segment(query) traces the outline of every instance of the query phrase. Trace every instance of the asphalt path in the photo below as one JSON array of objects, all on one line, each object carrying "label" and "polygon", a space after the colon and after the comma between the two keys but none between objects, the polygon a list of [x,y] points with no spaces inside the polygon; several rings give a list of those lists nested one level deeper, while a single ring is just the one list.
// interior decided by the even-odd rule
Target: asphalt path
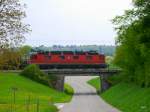
[{"label": "asphalt path", "polygon": [[91,86],[87,84],[87,81],[91,79],[92,78],[94,77],[84,76],[73,76],[71,77],[66,77],[65,79],[66,83],[70,84],[73,87],[75,91],[75,93],[71,102],[66,104],[61,104],[59,105],[60,111],[61,112],[120,112],[120,111],[108,104],[100,97],[96,94],[96,90]]}]

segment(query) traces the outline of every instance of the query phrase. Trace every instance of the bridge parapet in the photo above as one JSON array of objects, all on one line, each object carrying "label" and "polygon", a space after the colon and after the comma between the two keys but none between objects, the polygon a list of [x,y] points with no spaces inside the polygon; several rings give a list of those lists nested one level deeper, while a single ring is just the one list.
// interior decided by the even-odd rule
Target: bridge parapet
[{"label": "bridge parapet", "polygon": [[73,76],[91,76],[98,75],[99,76],[101,74],[110,74],[108,75],[119,73],[117,72],[121,72],[122,71],[118,69],[114,70],[116,69],[112,70],[114,69],[111,70],[105,69],[49,69],[45,70],[41,70],[46,73],[58,75]]},{"label": "bridge parapet", "polygon": [[[84,75],[84,74],[88,76],[90,75],[99,74],[114,74],[122,71],[119,69],[42,69],[40,70],[46,73],[49,73],[59,75],[64,74],[62,75],[66,74],[64,75],[70,75],[68,76],[73,75],[78,75],[76,76],[80,75],[78,76],[83,75]],[[5,72],[10,73],[8,72],[15,73],[19,73],[23,71],[21,70],[3,70],[0,72]]]}]

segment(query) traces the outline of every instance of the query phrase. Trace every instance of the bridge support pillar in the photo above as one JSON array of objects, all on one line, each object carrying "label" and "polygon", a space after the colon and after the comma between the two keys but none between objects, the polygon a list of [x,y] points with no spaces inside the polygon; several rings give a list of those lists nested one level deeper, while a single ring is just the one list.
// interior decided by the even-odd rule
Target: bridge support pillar
[{"label": "bridge support pillar", "polygon": [[64,91],[64,86],[65,76],[63,75],[61,76],[59,76],[55,86],[55,89],[62,92]]},{"label": "bridge support pillar", "polygon": [[101,93],[105,91],[110,88],[110,83],[108,83],[107,79],[109,75],[110,74],[101,74],[100,77],[100,83],[101,87],[100,85],[100,91],[99,92]]}]

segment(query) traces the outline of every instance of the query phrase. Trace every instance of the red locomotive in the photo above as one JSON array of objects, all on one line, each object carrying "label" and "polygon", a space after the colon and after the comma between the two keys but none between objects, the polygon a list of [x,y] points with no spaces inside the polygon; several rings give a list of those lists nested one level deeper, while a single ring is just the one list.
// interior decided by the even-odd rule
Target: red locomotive
[{"label": "red locomotive", "polygon": [[64,68],[105,68],[106,66],[105,60],[105,56],[102,54],[100,54],[95,51],[85,51],[87,52],[79,51],[74,51],[76,52],[70,51],[53,51],[49,52],[39,52],[35,54],[34,54],[30,57],[29,64],[36,64],[42,69],[61,68],[59,69]]}]

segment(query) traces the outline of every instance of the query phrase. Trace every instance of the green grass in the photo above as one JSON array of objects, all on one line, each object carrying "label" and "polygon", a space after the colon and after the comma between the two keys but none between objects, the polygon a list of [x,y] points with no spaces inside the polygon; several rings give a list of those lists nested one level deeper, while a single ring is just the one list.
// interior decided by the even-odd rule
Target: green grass
[{"label": "green grass", "polygon": [[[31,105],[30,109],[32,110],[34,108],[37,101],[37,99],[39,99],[40,107],[41,110],[42,108],[42,112],[56,112],[57,109],[56,108],[52,103],[68,102],[71,100],[73,92],[73,90],[69,85],[65,84],[65,92],[59,92],[46,86],[33,81],[17,74],[11,73],[0,73],[0,112],[3,112],[3,109],[5,110],[4,112],[6,112],[6,108],[4,107],[8,107],[8,109],[12,108],[10,107],[13,101],[14,101],[14,96],[13,98],[14,93],[12,89],[12,88],[16,88],[17,89],[15,93],[16,98],[15,103],[16,108],[17,108],[21,109],[26,107],[25,104],[26,102],[30,100]],[[17,112],[26,112],[20,110]],[[29,112],[33,112],[35,111],[31,111]]]},{"label": "green grass", "polygon": [[[120,83],[112,87],[108,90],[102,94],[101,95],[102,98],[106,101],[112,105],[116,107],[124,112],[150,112],[150,88],[142,88],[131,83]],[[88,83],[95,87],[97,90],[97,88],[99,85],[100,84],[98,79],[96,78],[97,79],[93,79],[89,81],[88,82]]]},{"label": "green grass", "polygon": [[[30,104],[29,108],[28,109],[26,105],[17,104],[13,105],[9,104],[0,104],[0,112],[37,112],[37,109],[35,108],[37,108],[35,104]],[[42,112],[58,112],[58,108],[57,110],[56,106],[52,105],[40,105],[39,107],[39,111]]]},{"label": "green grass", "polygon": [[96,88],[97,91],[101,90],[100,89],[100,78],[98,77],[96,78],[95,78],[91,80],[88,81],[88,85],[89,84]]}]

